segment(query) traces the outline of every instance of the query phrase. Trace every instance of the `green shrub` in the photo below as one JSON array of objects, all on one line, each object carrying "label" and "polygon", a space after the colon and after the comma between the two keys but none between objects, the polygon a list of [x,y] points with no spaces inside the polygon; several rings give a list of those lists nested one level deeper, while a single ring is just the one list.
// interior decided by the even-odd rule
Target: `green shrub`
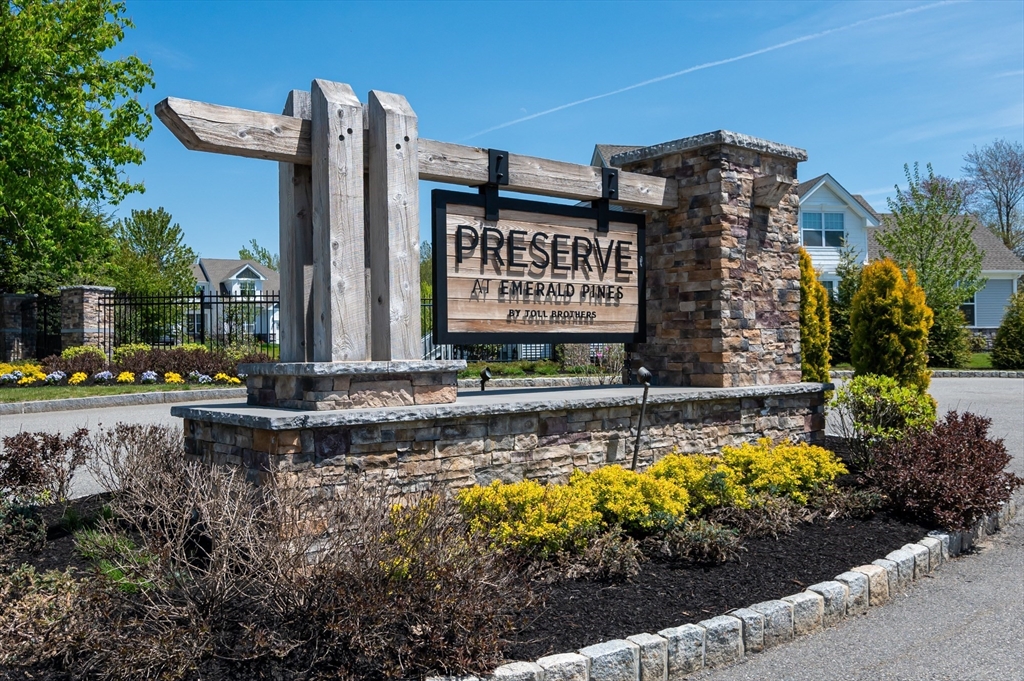
[{"label": "green shrub", "polygon": [[802,247],[799,252],[800,286],[801,295],[800,306],[801,357],[802,378],[806,381],[819,382],[829,382],[830,355],[829,350],[831,327],[828,306],[828,292],[817,278],[810,255]]},{"label": "green shrub", "polygon": [[886,259],[871,263],[862,270],[860,287],[853,299],[851,309],[852,344],[851,357],[856,373],[893,376],[900,384],[917,386],[922,391],[927,389],[931,373],[926,369],[928,334],[933,322],[933,314],[925,301],[925,293],[918,285],[913,271],[908,271],[906,279],[893,261]]},{"label": "green shrub", "polygon": [[116,347],[113,352],[113,359],[114,363],[119,363],[129,357],[139,353],[149,352],[152,348],[149,344],[141,343],[131,343]]},{"label": "green shrub", "polygon": [[60,355],[61,359],[72,360],[85,356],[92,356],[106,363],[107,357],[103,350],[100,347],[83,345],[70,347],[63,350]]},{"label": "green shrub", "polygon": [[1020,290],[1012,298],[995,337],[992,352],[992,363],[994,368],[1004,370],[1024,370],[1024,290]]},{"label": "green shrub", "polygon": [[853,298],[859,287],[862,267],[858,252],[850,246],[841,250],[839,262],[836,267],[836,273],[839,279],[835,297],[829,301],[829,312],[831,327],[829,347],[832,364],[850,362],[851,341],[850,314]]},{"label": "green shrub", "polygon": [[854,454],[855,463],[862,466],[870,463],[873,450],[885,441],[902,438],[910,429],[933,425],[936,417],[936,403],[932,397],[913,386],[900,385],[894,377],[867,374],[854,377],[838,390],[830,406],[838,412],[837,424],[841,435],[849,441]]},{"label": "green shrub", "polygon": [[739,533],[734,529],[700,518],[702,519],[688,520],[671,529],[655,541],[659,554],[677,561],[707,565],[722,563],[737,558],[740,550]]},{"label": "green shrub", "polygon": [[848,472],[840,460],[831,451],[803,442],[795,444],[786,441],[774,446],[769,438],[761,438],[756,444],[746,443],[739,447],[722,447],[722,458],[724,462],[738,473],[749,494],[764,492],[774,496],[785,496],[800,504],[807,504],[808,494],[831,483],[837,476]]},{"label": "green shrub", "polygon": [[958,307],[942,307],[933,310],[934,316],[934,323],[928,335],[928,350],[929,366],[957,369],[967,367],[971,359],[971,334],[967,328],[963,314]]},{"label": "green shrub", "polygon": [[966,529],[1009,499],[1015,489],[1024,484],[1024,479],[1004,470],[1012,459],[1001,440],[992,440],[987,435],[992,420],[966,412],[961,415],[951,411],[934,428],[920,427],[911,431],[902,439],[889,440],[879,447],[874,463],[866,472],[867,479],[885,492],[894,508],[926,524],[949,530]]},{"label": "green shrub", "polygon": [[595,508],[608,526],[621,525],[626,531],[646,533],[685,517],[689,504],[689,495],[686,490],[669,480],[624,469],[617,465],[609,465],[596,470],[588,474],[578,470],[574,471],[570,479],[570,486],[586,490],[595,498]]}]

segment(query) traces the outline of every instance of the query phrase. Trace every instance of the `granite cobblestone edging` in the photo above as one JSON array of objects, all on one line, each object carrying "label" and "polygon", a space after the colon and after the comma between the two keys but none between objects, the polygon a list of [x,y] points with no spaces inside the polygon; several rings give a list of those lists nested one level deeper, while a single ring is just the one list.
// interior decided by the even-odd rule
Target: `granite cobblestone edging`
[{"label": "granite cobblestone edging", "polygon": [[149,392],[68,398],[62,399],[7,403],[0,403],[0,416],[100,408],[136,406],[155,404],[239,398],[246,398],[246,388],[213,388],[182,391]]},{"label": "granite cobblestone edging", "polygon": [[[1013,378],[1020,379],[1024,378],[1024,371],[1006,370],[932,370],[932,378]],[[849,379],[853,377],[854,372],[850,370],[832,370],[830,374],[831,379]]]},{"label": "granite cobblestone edging", "polygon": [[[986,536],[1008,525],[1017,512],[1017,501],[1013,498],[968,530],[952,532],[930,532],[918,542],[906,545],[869,565],[855,567],[831,580],[816,584],[797,594],[730,611],[723,615],[692,624],[662,630],[655,634],[643,633],[582,648],[578,652],[547,656],[534,662],[518,661],[498,667],[488,679],[501,681],[677,681],[696,671],[729,666],[746,656],[837,624],[844,618],[867,613],[869,607],[882,606],[915,581],[938,569],[943,563],[969,550]],[[480,681],[479,677],[432,677],[426,681]]]}]

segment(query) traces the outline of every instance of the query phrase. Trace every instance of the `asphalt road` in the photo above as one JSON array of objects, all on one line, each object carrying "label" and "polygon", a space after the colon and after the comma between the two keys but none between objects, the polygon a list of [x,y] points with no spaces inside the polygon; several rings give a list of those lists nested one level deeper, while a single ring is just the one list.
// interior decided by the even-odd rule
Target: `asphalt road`
[{"label": "asphalt road", "polygon": [[[1024,512],[1011,525],[984,545],[978,554],[962,557],[941,567],[932,577],[921,580],[890,604],[829,629],[755,656],[727,669],[699,674],[693,678],[709,681],[897,681],[1005,681],[1024,680]],[[1010,468],[1024,477],[1024,380],[957,378],[932,380],[931,394],[938,400],[941,413],[951,409],[972,411],[992,418],[991,436],[1003,438],[1014,460]]]},{"label": "asphalt road", "polygon": [[[698,679],[720,681],[790,680],[795,681],[916,681],[961,680],[1024,681],[1024,513],[1007,529],[988,542],[978,554],[959,558],[914,585],[888,605],[824,631],[751,657],[731,668],[697,675]],[[1014,459],[1011,468],[1024,477],[1024,381],[1013,379],[958,378],[933,380],[931,391],[943,412],[950,409],[969,410],[992,418],[991,436],[1003,438]],[[170,417],[168,405],[103,409],[0,417],[0,436],[24,430],[71,431],[82,425],[90,429],[123,421],[178,425],[179,419]],[[92,479],[81,479],[75,492],[86,494],[96,490]]]},{"label": "asphalt road", "polygon": [[[7,436],[23,431],[38,432],[59,432],[66,435],[83,426],[93,432],[104,426],[112,426],[119,422],[166,425],[181,428],[182,419],[170,415],[171,404],[155,404],[141,406],[121,407],[0,416],[0,437]],[[72,495],[77,496],[84,496],[102,491],[84,466],[76,473],[72,486]],[[214,401],[204,400],[203,404],[230,403],[239,401],[235,398],[226,400]]]}]

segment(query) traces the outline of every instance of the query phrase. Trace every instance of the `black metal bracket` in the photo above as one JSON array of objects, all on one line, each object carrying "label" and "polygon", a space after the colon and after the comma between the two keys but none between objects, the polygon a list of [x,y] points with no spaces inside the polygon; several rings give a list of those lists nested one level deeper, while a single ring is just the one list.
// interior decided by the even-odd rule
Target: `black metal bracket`
[{"label": "black metal bracket", "polygon": [[592,206],[597,212],[597,232],[608,232],[610,219],[610,201],[618,199],[618,169],[604,167],[602,170],[602,198],[592,202]]},{"label": "black metal bracket", "polygon": [[488,183],[479,186],[479,191],[485,198],[485,221],[495,221],[499,220],[498,195],[498,187],[509,185],[509,155],[506,151],[494,149],[488,149]]}]

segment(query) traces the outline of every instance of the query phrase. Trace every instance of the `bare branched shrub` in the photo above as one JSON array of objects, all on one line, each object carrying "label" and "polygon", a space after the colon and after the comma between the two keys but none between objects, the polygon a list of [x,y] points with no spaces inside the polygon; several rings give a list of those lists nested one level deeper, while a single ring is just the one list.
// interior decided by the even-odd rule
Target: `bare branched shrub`
[{"label": "bare branched shrub", "polygon": [[[0,649],[16,643],[13,660],[49,664],[76,678],[116,679],[257,678],[291,679],[408,677],[433,672],[448,674],[485,671],[500,662],[504,636],[512,629],[515,612],[529,601],[525,580],[483,539],[470,533],[453,505],[439,493],[398,500],[393,491],[373,482],[354,483],[329,500],[300,491],[249,485],[239,475],[184,461],[178,434],[167,428],[120,425],[94,438],[97,477],[111,491],[113,518],[81,538],[81,550],[99,562],[97,574],[66,595],[63,616],[12,621],[20,639],[0,630]],[[27,637],[35,642],[31,650],[16,642]]]},{"label": "bare branched shrub", "polygon": [[708,516],[711,521],[733,528],[743,537],[756,538],[771,537],[776,540],[781,535],[791,533],[797,524],[808,519],[808,513],[806,509],[788,498],[764,494],[753,497],[748,508],[742,508],[734,506],[725,506],[714,509]]},{"label": "bare branched shrub", "polygon": [[558,568],[562,575],[569,579],[586,579],[608,581],[628,581],[640,574],[640,567],[645,558],[638,540],[625,534],[620,525],[614,525],[606,531],[592,538],[580,554],[561,552],[558,557]]},{"label": "bare branched shrub", "polygon": [[737,531],[721,524],[703,519],[685,521],[666,531],[645,540],[651,553],[672,560],[686,563],[707,564],[723,563],[737,558],[742,549]]},{"label": "bare branched shrub", "polygon": [[66,437],[56,433],[32,432],[22,432],[3,438],[3,446],[0,450],[0,497],[12,498],[23,503],[38,501],[66,503],[75,471],[85,462],[88,445],[88,430],[81,428]]}]

